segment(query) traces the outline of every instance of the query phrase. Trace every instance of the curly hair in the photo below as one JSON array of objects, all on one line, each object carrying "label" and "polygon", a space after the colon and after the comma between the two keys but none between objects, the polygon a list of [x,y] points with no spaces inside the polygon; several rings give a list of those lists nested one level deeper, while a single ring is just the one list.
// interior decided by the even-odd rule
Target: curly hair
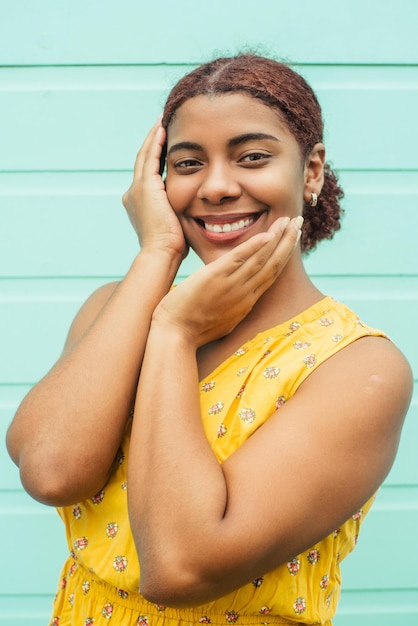
[{"label": "curly hair", "polygon": [[[180,79],[169,94],[164,109],[162,123],[165,128],[169,126],[178,108],[187,100],[199,95],[218,95],[234,92],[243,92],[262,101],[277,111],[281,118],[297,141],[304,159],[308,156],[316,143],[323,141],[323,124],[321,108],[314,92],[305,79],[286,64],[267,57],[246,53],[230,57],[222,57],[201,65]],[[324,184],[316,208],[305,202],[303,211],[304,223],[301,240],[302,251],[306,253],[314,249],[318,242],[324,239],[331,239],[336,231],[340,229],[342,210],[340,202],[344,195],[335,173],[326,162],[324,170]]]}]

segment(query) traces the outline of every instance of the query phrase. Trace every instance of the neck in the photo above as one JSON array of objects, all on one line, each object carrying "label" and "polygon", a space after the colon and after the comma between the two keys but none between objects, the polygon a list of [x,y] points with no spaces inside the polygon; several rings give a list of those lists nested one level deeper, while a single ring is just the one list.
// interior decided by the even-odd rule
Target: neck
[{"label": "neck", "polygon": [[295,255],[272,285],[260,298],[250,313],[238,326],[249,331],[250,327],[256,332],[272,327],[291,319],[323,298],[324,294],[314,285],[307,274],[301,259],[300,255]]},{"label": "neck", "polygon": [[241,345],[258,333],[290,320],[323,298],[324,296],[313,284],[306,273],[300,257],[295,254],[273,285],[261,296],[252,310],[236,327],[230,334],[199,348],[197,356],[199,371],[199,377],[202,379],[215,369],[223,360],[229,356]]}]

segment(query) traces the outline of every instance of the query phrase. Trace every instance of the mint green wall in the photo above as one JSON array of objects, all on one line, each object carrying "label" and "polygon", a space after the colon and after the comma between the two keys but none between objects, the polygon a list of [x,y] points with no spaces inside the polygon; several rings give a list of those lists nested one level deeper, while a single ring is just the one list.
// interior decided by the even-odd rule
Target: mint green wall
[{"label": "mint green wall", "polygon": [[[86,296],[100,283],[124,274],[137,248],[119,198],[128,185],[137,148],[160,111],[167,89],[189,66],[213,56],[213,52],[232,52],[251,44],[296,63],[318,93],[324,109],[329,157],[339,171],[346,190],[344,230],[308,258],[307,266],[320,288],[351,305],[367,322],[384,328],[404,351],[418,373],[418,259],[416,237],[418,230],[418,47],[417,43],[418,7],[416,0],[351,0],[347,2],[294,0],[182,1],[161,0],[158,4],[137,0],[0,0],[0,418],[1,440],[21,398],[58,357],[70,321]],[[335,626],[412,626],[418,623],[418,397],[415,393],[397,460],[365,524],[357,550],[344,565],[344,592]],[[0,623],[9,626],[46,626],[58,574],[65,552],[63,529],[55,512],[32,501],[20,488],[18,473],[0,443],[0,535],[2,539],[0,578]],[[183,275],[196,268],[196,259],[188,258],[182,270]]]}]

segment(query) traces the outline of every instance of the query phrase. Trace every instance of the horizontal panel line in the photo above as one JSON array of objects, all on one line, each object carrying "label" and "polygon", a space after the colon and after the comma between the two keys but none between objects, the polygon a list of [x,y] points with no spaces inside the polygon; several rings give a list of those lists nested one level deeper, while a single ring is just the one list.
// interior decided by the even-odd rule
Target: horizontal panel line
[{"label": "horizontal panel line", "polygon": [[418,587],[403,587],[400,589],[395,589],[388,587],[366,588],[363,587],[361,588],[350,587],[349,589],[343,587],[343,591],[345,595],[352,594],[367,594],[377,592],[381,593],[382,592],[389,593],[392,595],[396,595],[400,592],[412,593],[416,593],[418,591]]},{"label": "horizontal panel line", "polygon": [[[65,68],[135,68],[156,68],[160,67],[167,68],[187,68],[202,64],[201,59],[196,61],[180,62],[169,62],[165,61],[157,62],[139,63],[135,62],[131,63],[80,63],[20,64],[11,64],[3,63],[1,69],[37,69],[56,68],[60,69]],[[418,64],[414,62],[397,63],[383,62],[372,63],[368,62],[354,62],[350,63],[344,62],[339,63],[298,61],[294,62],[290,61],[283,61],[292,67],[300,67],[341,68],[417,68]]]},{"label": "horizontal panel line", "polygon": [[[0,176],[3,174],[65,174],[93,174],[100,173],[107,174],[111,173],[120,174],[133,173],[133,167],[126,169],[125,168],[119,169],[115,168],[111,169],[41,169],[37,170],[33,169],[14,169],[8,170],[4,169],[0,170]],[[335,167],[338,174],[345,173],[360,173],[364,174],[371,173],[377,173],[381,172],[385,174],[393,172],[394,173],[414,173],[418,172],[418,168],[368,168],[362,169],[342,168]]]},{"label": "horizontal panel line", "polygon": [[[10,175],[10,173],[21,174],[57,173],[62,174],[70,173],[68,174],[79,173],[84,174],[95,173],[102,173],[106,174],[111,173],[122,173],[131,172],[131,169],[121,168],[122,169],[113,168],[111,169],[84,169],[80,170],[76,169],[55,169],[51,170],[45,169],[31,169],[19,170],[15,169],[11,170],[0,170],[0,175],[4,172]],[[390,172],[399,173],[405,172],[410,173],[418,172],[418,168],[389,168],[385,169],[381,168],[355,168],[340,167],[336,168],[339,173],[358,173],[362,174],[383,172],[384,173]]]},{"label": "horizontal panel line", "polygon": [[7,387],[5,388],[14,387],[19,387],[31,385],[34,383],[19,382],[15,382],[7,383],[0,381],[0,387]]},{"label": "horizontal panel line", "polygon": [[[88,280],[108,280],[120,279],[125,274],[108,274],[104,275],[100,274],[89,275],[85,274],[81,275],[72,275],[68,274],[56,275],[48,274],[46,275],[41,274],[37,275],[0,275],[0,281],[36,281],[40,280],[45,281],[59,281],[75,280],[79,281]],[[390,280],[404,279],[409,280],[418,278],[418,273],[413,273],[409,274],[405,273],[387,274],[330,274],[320,273],[322,274],[309,273],[310,278],[331,279],[346,279],[355,278],[360,284],[363,279]],[[186,272],[180,269],[178,276],[186,275]]]}]

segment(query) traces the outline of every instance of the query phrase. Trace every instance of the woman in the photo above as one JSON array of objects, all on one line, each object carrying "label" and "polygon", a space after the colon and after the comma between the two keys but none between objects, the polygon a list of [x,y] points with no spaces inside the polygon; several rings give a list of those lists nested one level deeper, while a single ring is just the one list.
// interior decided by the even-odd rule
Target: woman
[{"label": "woman", "polygon": [[[182,79],[169,95],[162,119],[150,132],[137,156],[133,183],[123,200],[142,247],[122,282],[104,286],[90,297],[72,323],[63,356],[22,402],[8,433],[9,453],[19,466],[24,486],[35,499],[58,507],[66,525],[70,556],[64,566],[51,624],[89,624],[111,619],[113,624],[201,623],[284,624],[331,624],[340,592],[339,562],[354,548],[361,522],[393,462],[411,393],[411,372],[403,356],[382,332],[368,327],[346,307],[321,293],[306,275],[301,255],[339,229],[341,188],[325,160],[320,107],[309,85],[285,65],[257,56],[243,55],[209,62]],[[190,245],[206,264],[172,290],[172,282]],[[165,182],[159,165],[166,166]]]}]

